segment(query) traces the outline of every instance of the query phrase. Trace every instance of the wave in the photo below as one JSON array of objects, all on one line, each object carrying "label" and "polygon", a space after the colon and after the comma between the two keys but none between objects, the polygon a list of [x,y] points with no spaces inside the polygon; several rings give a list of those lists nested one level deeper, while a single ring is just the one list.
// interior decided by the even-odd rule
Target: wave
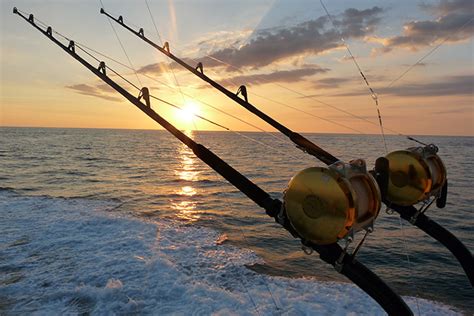
[{"label": "wave", "polygon": [[15,192],[15,188],[11,187],[0,187],[0,192],[2,191]]},{"label": "wave", "polygon": [[[4,258],[5,269],[0,280],[0,297],[11,298],[1,305],[6,314],[30,313],[47,314],[74,314],[81,313],[104,314],[127,314],[131,313],[148,314],[257,314],[262,315],[285,314],[326,314],[345,315],[349,313],[379,315],[385,314],[376,303],[358,288],[349,284],[321,282],[311,278],[294,279],[264,275],[248,269],[246,265],[265,263],[252,251],[220,243],[222,235],[214,230],[169,219],[157,221],[153,218],[137,218],[109,211],[118,206],[117,202],[83,199],[68,199],[5,194],[0,194],[0,207],[2,214],[0,244],[16,246],[0,248],[0,257]],[[422,314],[437,315],[457,314],[453,308],[418,298],[418,304]],[[415,311],[416,304],[414,299],[408,298],[408,302]]]}]

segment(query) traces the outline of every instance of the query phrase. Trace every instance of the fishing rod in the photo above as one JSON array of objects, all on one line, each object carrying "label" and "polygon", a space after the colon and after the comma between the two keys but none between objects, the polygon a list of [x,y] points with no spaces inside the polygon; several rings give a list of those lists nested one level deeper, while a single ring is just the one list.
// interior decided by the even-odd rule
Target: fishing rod
[{"label": "fishing rod", "polygon": [[[383,188],[381,196],[381,201],[392,210],[399,213],[400,217],[408,221],[445,246],[459,262],[470,282],[474,287],[474,256],[460,240],[447,230],[424,214],[436,199],[437,208],[444,208],[446,204],[448,185],[445,166],[437,154],[438,150],[437,146],[424,144],[424,147],[416,147],[390,153],[383,157],[379,158],[379,163],[372,172],[379,188]],[[268,123],[285,135],[301,149],[325,163],[331,168],[341,165],[340,160],[301,135],[289,129],[258,109],[248,101],[247,88],[243,84],[235,94],[206,75],[201,61],[194,68],[171,52],[167,41],[162,48],[145,36],[144,29],[135,30],[125,23],[122,16],[114,17],[101,8],[100,13],[105,15],[177,63],[224,94],[231,99]],[[371,177],[366,174],[360,182],[361,176],[351,177],[346,171],[346,177],[356,189],[364,191],[365,196],[369,195],[373,201],[375,193]],[[418,210],[413,206],[420,202],[425,204]],[[379,212],[371,211],[375,218]],[[239,97],[240,93],[244,98]]]},{"label": "fishing rod", "polygon": [[[147,88],[143,86],[138,97],[131,94],[108,76],[106,63],[101,61],[97,67],[93,65],[76,53],[76,45],[74,41],[70,40],[67,46],[54,38],[51,26],[44,29],[36,25],[33,13],[26,17],[15,7],[12,12],[18,15],[44,35],[116,91],[192,150],[194,154],[258,205],[264,209],[268,215],[272,217],[295,237],[300,239],[305,248],[318,252],[322,260],[332,265],[337,271],[345,276],[375,300],[390,315],[413,315],[411,310],[399,295],[395,292],[379,277],[355,258],[356,252],[350,254],[336,242],[323,242],[315,238],[305,238],[312,234],[319,237],[317,227],[310,224],[320,223],[317,218],[325,217],[337,217],[339,220],[328,223],[333,227],[329,232],[323,232],[326,236],[339,234],[356,226],[361,221],[355,212],[357,205],[347,185],[341,193],[347,197],[347,201],[350,205],[348,211],[346,205],[338,206],[336,210],[327,208],[325,213],[317,213],[313,206],[325,202],[315,196],[307,201],[300,201],[295,186],[308,186],[299,178],[308,176],[308,169],[297,175],[290,181],[289,190],[293,196],[290,201],[295,204],[304,204],[305,208],[300,210],[310,213],[314,217],[310,223],[299,223],[303,225],[310,225],[305,228],[299,225],[292,224],[289,215],[295,216],[297,207],[283,204],[279,199],[275,199],[203,145],[197,143],[174,126],[152,109]],[[340,174],[333,170],[326,169],[326,182],[330,188],[338,187],[338,182],[344,182]],[[345,227],[336,227],[338,223]],[[300,220],[305,218],[300,215]],[[343,211],[342,215],[337,213]]]},{"label": "fishing rod", "polygon": [[[137,31],[133,29],[124,22],[122,16],[115,18],[105,11],[105,9],[101,8],[100,12],[113,20],[167,56],[171,59],[221,92],[225,95],[265,121],[285,135],[301,149],[328,165],[332,164],[340,160],[335,157],[300,134],[293,131],[275,120],[248,102],[248,95],[245,85],[241,85],[236,94],[230,91],[218,83],[207,76],[204,72],[203,64],[200,61],[194,68],[173,54],[170,50],[168,42],[165,42],[163,48],[149,39],[145,36],[143,28],[141,28]],[[244,99],[238,96],[242,95]]]}]

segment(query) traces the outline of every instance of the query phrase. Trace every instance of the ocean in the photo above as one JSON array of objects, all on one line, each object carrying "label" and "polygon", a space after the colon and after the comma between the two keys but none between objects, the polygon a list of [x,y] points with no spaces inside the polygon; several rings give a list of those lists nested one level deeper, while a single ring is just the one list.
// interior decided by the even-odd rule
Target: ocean
[{"label": "ocean", "polygon": [[[191,151],[165,131],[142,130],[34,128],[4,128],[0,129],[0,314],[130,314],[257,315],[343,315],[352,314],[383,315],[383,311],[372,299],[319,259],[317,254],[306,255],[298,242],[279,226],[261,209],[195,157]],[[474,293],[461,267],[449,251],[421,231],[383,209],[358,258],[405,298],[415,313],[424,315],[471,314],[474,309]],[[280,198],[291,177],[303,168],[323,165],[293,146],[277,133],[246,133],[187,131],[188,135],[205,145],[273,196]],[[449,187],[448,203],[445,209],[430,208],[428,215],[453,233],[472,251],[474,247],[473,184],[474,137],[418,136],[421,141],[437,144],[448,171]],[[380,135],[304,134],[310,139],[343,160],[362,158],[372,167],[376,158],[385,153]],[[389,150],[403,149],[415,145],[402,137],[386,136]]]}]

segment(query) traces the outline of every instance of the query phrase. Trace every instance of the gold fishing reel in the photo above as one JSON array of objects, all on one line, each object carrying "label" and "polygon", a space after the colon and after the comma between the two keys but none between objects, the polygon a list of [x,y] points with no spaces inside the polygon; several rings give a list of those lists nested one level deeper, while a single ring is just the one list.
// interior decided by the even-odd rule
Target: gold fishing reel
[{"label": "gold fishing reel", "polygon": [[291,224],[301,237],[316,244],[322,245],[333,243],[363,229],[367,230],[372,228],[374,220],[378,216],[381,205],[380,191],[374,178],[367,172],[365,161],[358,159],[349,163],[337,162],[327,168],[313,167],[302,170],[291,179],[284,195],[284,204],[287,216]]},{"label": "gold fishing reel", "polygon": [[387,192],[387,200],[398,205],[405,206],[409,206],[427,200],[433,196],[438,197],[446,183],[447,175],[446,168],[437,153],[439,149],[433,144],[423,147],[415,147],[392,152],[385,157],[389,163],[389,178]]}]

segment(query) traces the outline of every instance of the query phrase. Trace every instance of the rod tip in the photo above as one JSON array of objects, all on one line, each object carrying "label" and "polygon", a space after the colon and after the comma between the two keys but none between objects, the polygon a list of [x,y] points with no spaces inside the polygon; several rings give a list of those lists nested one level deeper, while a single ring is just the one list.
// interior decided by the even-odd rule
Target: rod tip
[{"label": "rod tip", "polygon": [[101,8],[100,11],[101,14],[104,14],[105,12],[104,8]]},{"label": "rod tip", "polygon": [[18,13],[18,11],[16,7],[13,8],[13,13],[16,14]]}]

